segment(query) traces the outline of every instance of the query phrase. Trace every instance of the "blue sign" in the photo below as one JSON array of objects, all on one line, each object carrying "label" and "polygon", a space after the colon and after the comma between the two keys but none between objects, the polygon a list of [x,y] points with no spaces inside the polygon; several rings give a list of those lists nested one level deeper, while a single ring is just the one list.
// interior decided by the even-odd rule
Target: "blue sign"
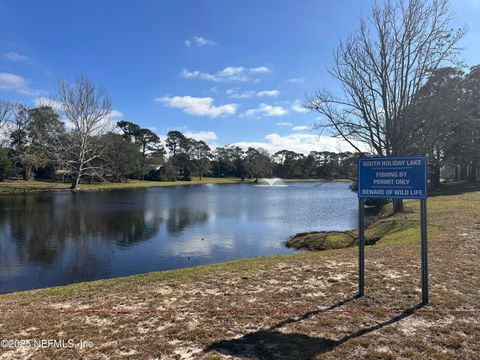
[{"label": "blue sign", "polygon": [[427,199],[427,158],[423,156],[416,156],[414,157],[380,157],[360,158],[358,164],[358,198],[395,198],[418,199]]}]

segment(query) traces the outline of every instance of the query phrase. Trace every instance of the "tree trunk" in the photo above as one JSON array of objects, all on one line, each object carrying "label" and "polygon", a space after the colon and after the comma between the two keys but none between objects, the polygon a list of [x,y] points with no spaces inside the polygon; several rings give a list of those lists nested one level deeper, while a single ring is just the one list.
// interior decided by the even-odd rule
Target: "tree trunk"
[{"label": "tree trunk", "polygon": [[29,167],[27,166],[26,166],[23,171],[22,173],[23,177],[22,175],[24,181],[28,181],[31,180],[31,175],[32,173]]},{"label": "tree trunk", "polygon": [[467,176],[467,166],[465,164],[461,164],[460,167],[460,180],[465,180]]},{"label": "tree trunk", "polygon": [[435,164],[433,167],[433,171],[430,175],[430,183],[433,188],[438,188],[440,185],[440,166],[439,164]]},{"label": "tree trunk", "polygon": [[470,166],[470,168],[469,181],[474,182],[476,181],[477,175],[477,162],[476,160],[472,160]]},{"label": "tree trunk", "polygon": [[393,199],[393,212],[396,213],[402,213],[404,210],[403,199]]},{"label": "tree trunk", "polygon": [[71,187],[69,188],[73,191],[77,191],[78,189],[79,182],[80,178],[80,173],[76,174],[72,177]]}]

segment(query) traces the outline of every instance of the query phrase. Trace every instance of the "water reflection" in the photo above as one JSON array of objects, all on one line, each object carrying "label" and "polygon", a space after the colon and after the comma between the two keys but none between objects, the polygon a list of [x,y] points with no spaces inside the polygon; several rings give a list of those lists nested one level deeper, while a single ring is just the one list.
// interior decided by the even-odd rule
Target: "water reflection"
[{"label": "water reflection", "polygon": [[69,193],[44,193],[0,197],[0,292],[62,284],[221,261],[242,257],[259,256],[291,252],[283,247],[282,241],[294,232],[312,230],[339,230],[355,227],[356,196],[348,190],[348,184],[333,184],[293,184],[283,188],[256,187],[249,185],[197,186],[73,194]]},{"label": "water reflection", "polygon": [[167,223],[167,229],[170,235],[174,235],[182,232],[185,228],[191,224],[200,223],[204,222],[208,220],[208,213],[204,211],[199,211],[194,209],[182,208],[176,208],[170,209]]}]

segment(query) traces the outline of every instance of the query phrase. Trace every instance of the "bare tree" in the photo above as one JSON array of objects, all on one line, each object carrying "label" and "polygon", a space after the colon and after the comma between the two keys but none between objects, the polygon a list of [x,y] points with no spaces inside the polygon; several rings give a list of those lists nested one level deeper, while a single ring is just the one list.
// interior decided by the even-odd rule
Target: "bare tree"
[{"label": "bare tree", "polygon": [[98,176],[102,178],[100,158],[109,144],[101,141],[101,136],[107,133],[112,126],[109,120],[109,115],[111,111],[111,102],[110,98],[104,89],[93,84],[84,76],[80,76],[72,83],[65,81],[59,81],[57,95],[58,100],[61,104],[61,113],[67,121],[67,134],[57,137],[55,143],[57,150],[55,156],[60,165],[65,169],[72,179],[71,189],[77,191],[80,178],[87,173]]},{"label": "bare tree", "polygon": [[[454,30],[449,25],[454,16],[447,0],[401,0],[394,2],[388,1],[374,5],[370,17],[361,19],[359,30],[346,40],[341,42],[334,55],[334,64],[330,72],[341,83],[343,94],[339,96],[325,90],[319,90],[314,95],[307,97],[305,107],[321,114],[321,121],[314,125],[316,129],[333,129],[336,136],[341,137],[360,153],[358,142],[365,143],[376,155],[401,155],[408,154],[404,130],[409,126],[408,118],[402,115],[412,102],[417,91],[425,84],[432,72],[448,61],[459,65],[458,56],[460,49],[457,44],[467,31],[467,26]],[[394,201],[394,211],[403,211],[403,206],[401,201]]]},{"label": "bare tree", "polygon": [[0,100],[0,129],[2,129],[5,124],[10,120],[12,114],[13,108],[12,104],[9,102]]},{"label": "bare tree", "polygon": [[3,130],[6,124],[11,121],[14,114],[14,105],[9,102],[0,100],[0,144],[5,141],[6,141],[6,137],[4,133],[3,134]]}]

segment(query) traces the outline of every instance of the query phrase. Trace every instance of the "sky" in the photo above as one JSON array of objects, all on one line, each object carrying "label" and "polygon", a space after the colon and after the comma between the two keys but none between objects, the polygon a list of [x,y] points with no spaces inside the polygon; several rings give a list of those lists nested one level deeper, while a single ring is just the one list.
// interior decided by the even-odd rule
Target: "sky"
[{"label": "sky", "polygon": [[[314,150],[344,151],[352,149],[325,133],[321,135],[311,129],[317,118],[316,114],[305,111],[302,105],[306,96],[321,88],[338,89],[338,83],[328,74],[333,52],[341,39],[356,30],[361,15],[367,15],[374,1],[358,0],[323,1],[317,0],[282,1],[278,0],[178,0],[101,0],[66,1],[62,0],[0,0],[0,100],[19,101],[31,106],[47,102],[53,97],[58,80],[73,80],[81,74],[107,90],[113,101],[112,119],[135,122],[163,136],[170,130],[180,130],[188,136],[203,140],[213,146],[236,144],[245,148],[249,146],[262,147],[272,152],[284,149],[305,153]],[[462,42],[462,57],[468,65],[480,64],[480,0],[451,1],[456,13],[454,26],[469,25],[470,30]]]}]

